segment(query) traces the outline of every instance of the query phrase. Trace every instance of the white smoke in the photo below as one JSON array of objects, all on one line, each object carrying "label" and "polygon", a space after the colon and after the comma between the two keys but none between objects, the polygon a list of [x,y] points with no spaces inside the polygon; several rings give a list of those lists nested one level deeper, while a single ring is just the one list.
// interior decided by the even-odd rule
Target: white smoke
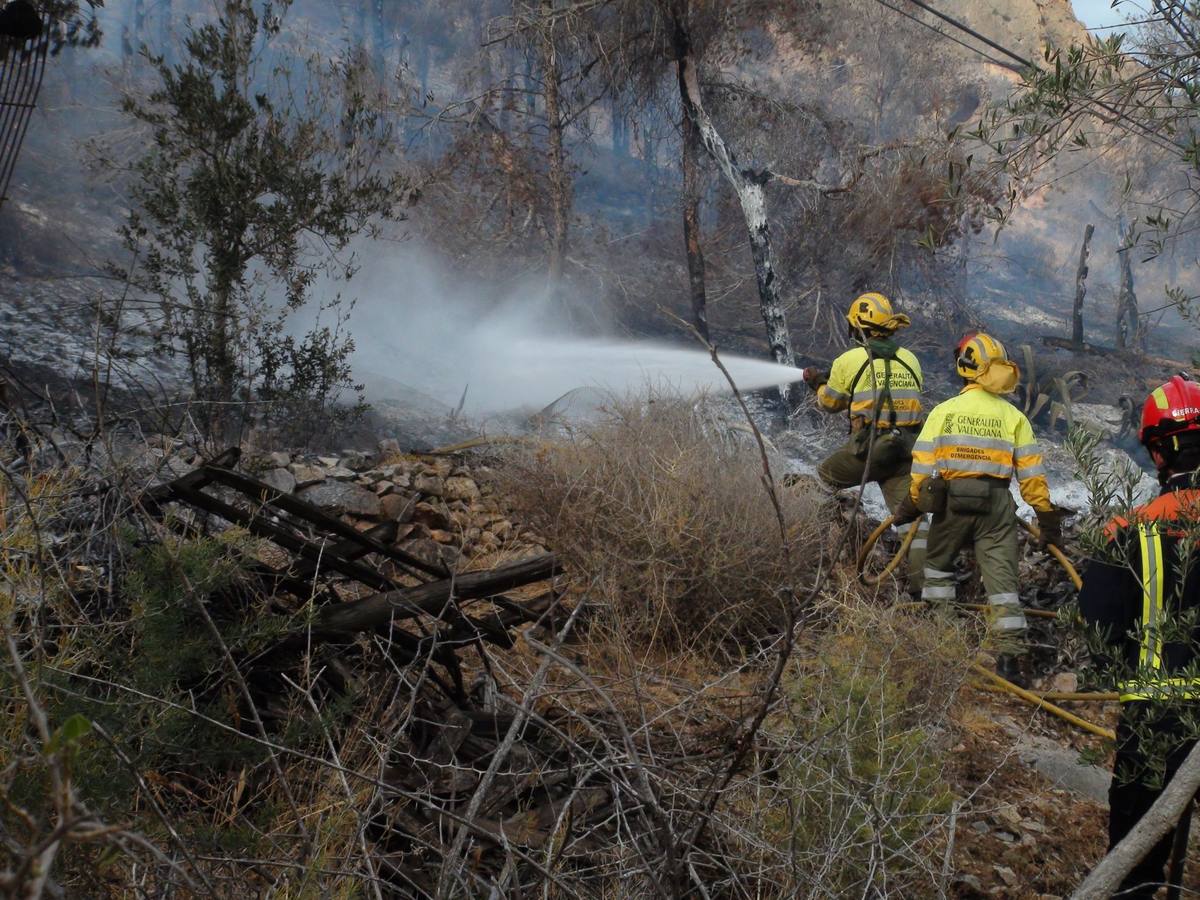
[{"label": "white smoke", "polygon": [[[569,323],[560,306],[551,302],[541,282],[502,292],[453,275],[411,242],[382,256],[379,243],[359,252],[364,265],[344,291],[357,300],[348,325],[356,343],[355,376],[367,384],[368,399],[402,398],[404,389],[413,389],[453,409],[466,392],[464,411],[472,416],[543,408],[568,392],[583,387],[621,395],[651,387],[688,394],[726,391],[726,382],[703,348],[689,349],[682,334],[680,347],[605,336],[595,321],[585,328]],[[798,380],[798,370],[768,361],[721,356],[742,391]]]}]

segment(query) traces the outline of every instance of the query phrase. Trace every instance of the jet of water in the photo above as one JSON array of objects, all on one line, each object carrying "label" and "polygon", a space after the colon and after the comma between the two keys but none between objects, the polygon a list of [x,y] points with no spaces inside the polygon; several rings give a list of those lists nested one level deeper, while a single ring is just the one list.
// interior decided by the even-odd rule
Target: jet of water
[{"label": "jet of water", "polygon": [[[543,408],[573,389],[584,388],[619,396],[651,389],[660,393],[677,393],[684,396],[728,392],[728,384],[705,350],[681,348],[658,343],[596,338],[584,339],[555,336],[528,336],[489,346],[487,340],[464,335],[468,344],[482,343],[486,349],[454,358],[424,361],[423,370],[401,365],[377,374],[412,386],[449,406],[455,406],[466,390],[465,411],[474,414]],[[722,356],[722,361],[741,391],[756,390],[799,380],[799,369],[774,363],[740,356]]]},{"label": "jet of water", "polygon": [[[455,409],[466,390],[464,413],[475,417],[518,410],[536,412],[574,389],[585,388],[616,396],[652,390],[690,395],[728,391],[727,383],[704,349],[594,335],[607,330],[604,321],[591,322],[586,329],[563,316],[563,305],[547,296],[543,282],[526,290],[511,289],[506,296],[484,299],[484,287],[445,270],[418,249],[408,245],[390,256],[364,253],[365,269],[351,284],[359,300],[348,322],[357,347],[353,363],[356,376],[366,383],[369,401],[404,400],[415,392]],[[799,370],[772,362],[722,354],[722,359],[741,391],[748,391],[798,381]],[[577,303],[590,312],[596,304]]]}]

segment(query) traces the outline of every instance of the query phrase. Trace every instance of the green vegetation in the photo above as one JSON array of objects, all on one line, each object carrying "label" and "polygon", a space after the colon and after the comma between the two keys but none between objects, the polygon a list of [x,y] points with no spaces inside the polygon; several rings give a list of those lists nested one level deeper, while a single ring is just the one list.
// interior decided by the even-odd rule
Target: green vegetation
[{"label": "green vegetation", "polygon": [[346,248],[356,236],[370,232],[376,219],[395,216],[408,188],[404,177],[380,173],[380,159],[392,136],[366,98],[353,65],[328,69],[323,60],[274,54],[288,0],[260,6],[250,0],[222,0],[216,20],[193,22],[184,41],[182,62],[147,54],[157,84],[147,97],[129,94],[122,105],[128,117],[148,131],[146,152],[134,165],[130,214],[121,234],[133,261],[132,281],[159,301],[162,343],[185,354],[195,398],[203,404],[200,423],[213,435],[234,434],[266,410],[301,436],[309,436],[343,390],[353,388],[348,361],[354,343],[342,328],[344,311],[339,297],[317,304],[336,324],[317,324],[300,338],[289,332],[289,317],[310,305],[313,287],[321,277],[348,279],[356,268]]}]

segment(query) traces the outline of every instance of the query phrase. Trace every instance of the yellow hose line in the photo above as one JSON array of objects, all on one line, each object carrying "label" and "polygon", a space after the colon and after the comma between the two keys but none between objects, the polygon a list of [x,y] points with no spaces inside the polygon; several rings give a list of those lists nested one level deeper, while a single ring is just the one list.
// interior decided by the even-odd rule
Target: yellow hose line
[{"label": "yellow hose line", "polygon": [[[1026,607],[1021,607],[1021,610],[1026,616],[1059,619],[1058,612],[1051,610],[1044,610]],[[985,612],[990,609],[986,604],[956,603],[949,604],[956,608]],[[913,601],[896,604],[894,608],[903,609],[912,609],[929,607],[928,603],[924,601]]]},{"label": "yellow hose line", "polygon": [[[1027,616],[1033,617],[1055,619],[1059,618],[1058,612],[1051,610],[1044,610],[1035,608],[1023,607],[1020,610]],[[958,608],[967,609],[975,611],[989,611],[989,606],[985,604],[965,603],[954,603]]]},{"label": "yellow hose line", "polygon": [[[900,563],[906,554],[918,530],[920,519],[913,522],[897,552],[878,576],[868,575],[865,570],[867,558],[882,535],[893,523],[894,517],[889,516],[869,535],[859,552],[856,564],[860,574],[860,580],[869,586],[878,586]],[[1077,590],[1082,589],[1082,579],[1071,562],[1057,545],[1049,544],[1045,548],[1061,566]],[[1021,526],[1036,539],[1040,539],[1040,533],[1036,526],[1018,517]],[[1026,610],[1027,614],[1042,617],[1057,617],[1057,614],[1050,614],[1046,611]]]},{"label": "yellow hose line", "polygon": [[877,575],[869,575],[865,570],[867,558],[881,536],[892,524],[894,517],[889,516],[869,535],[859,552],[856,563],[860,579],[864,584],[874,587],[879,585],[887,576],[891,574],[906,555],[919,527],[920,519],[915,520],[905,535],[899,549],[882,571]]},{"label": "yellow hose line", "polygon": [[1115,742],[1115,734],[1112,730],[1088,721],[1014,684],[976,662],[972,662],[971,667],[977,674],[981,674],[1007,692],[1035,706],[1043,709],[1079,728],[1093,734]]},{"label": "yellow hose line", "polygon": [[[1045,547],[1059,563],[1075,586],[1076,590],[1082,590],[1082,580],[1074,566],[1058,546],[1050,544]],[[1022,527],[1032,536],[1036,539],[1040,539],[1040,532],[1035,525],[1022,519],[1018,519]]]},{"label": "yellow hose line", "polygon": [[[1068,701],[1089,702],[1114,702],[1119,700],[1119,694],[1115,692],[1071,692],[1049,691],[1029,691],[1033,694],[1043,700],[1064,702]],[[975,689],[987,692],[998,693],[1007,693],[1006,689],[994,684],[974,683],[970,685]]]}]

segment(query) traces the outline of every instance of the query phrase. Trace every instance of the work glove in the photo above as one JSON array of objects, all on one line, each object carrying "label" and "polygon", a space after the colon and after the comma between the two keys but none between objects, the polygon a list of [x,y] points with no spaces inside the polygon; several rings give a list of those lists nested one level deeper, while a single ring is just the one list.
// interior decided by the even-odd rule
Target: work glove
[{"label": "work glove", "polygon": [[899,526],[906,525],[920,518],[923,514],[911,497],[910,495],[906,495],[893,514],[893,526]]},{"label": "work glove", "polygon": [[828,382],[830,375],[829,371],[814,367],[807,367],[802,370],[802,378],[805,384],[815,391],[822,385]]},{"label": "work glove", "polygon": [[1061,547],[1063,543],[1063,537],[1062,524],[1064,520],[1073,514],[1073,510],[1059,507],[1055,507],[1048,511],[1036,511],[1040,536],[1038,540],[1039,546],[1044,547],[1051,545]]}]

